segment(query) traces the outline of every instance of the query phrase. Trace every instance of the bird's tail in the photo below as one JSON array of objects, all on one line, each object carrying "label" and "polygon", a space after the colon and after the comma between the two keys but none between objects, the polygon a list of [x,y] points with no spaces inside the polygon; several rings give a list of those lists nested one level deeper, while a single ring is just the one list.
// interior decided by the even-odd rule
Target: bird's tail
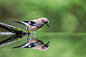
[{"label": "bird's tail", "polygon": [[11,49],[19,48],[23,46],[18,46],[16,47],[12,47]]},{"label": "bird's tail", "polygon": [[10,22],[14,22],[22,24],[26,26],[26,24],[24,22],[20,21],[12,21]]},{"label": "bird's tail", "polygon": [[21,23],[22,25],[22,22],[20,21],[10,21],[12,22]]}]

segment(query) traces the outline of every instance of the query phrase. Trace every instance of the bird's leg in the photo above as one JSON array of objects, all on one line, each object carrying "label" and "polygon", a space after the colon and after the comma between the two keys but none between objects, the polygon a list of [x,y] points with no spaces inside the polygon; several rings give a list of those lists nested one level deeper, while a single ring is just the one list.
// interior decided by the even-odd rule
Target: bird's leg
[{"label": "bird's leg", "polygon": [[29,40],[29,36],[28,34],[28,38]]},{"label": "bird's leg", "polygon": [[30,33],[28,29],[28,40],[29,38],[29,33]]},{"label": "bird's leg", "polygon": [[28,29],[28,33],[31,33],[29,31]]},{"label": "bird's leg", "polygon": [[36,31],[34,31],[34,39],[36,36]]}]

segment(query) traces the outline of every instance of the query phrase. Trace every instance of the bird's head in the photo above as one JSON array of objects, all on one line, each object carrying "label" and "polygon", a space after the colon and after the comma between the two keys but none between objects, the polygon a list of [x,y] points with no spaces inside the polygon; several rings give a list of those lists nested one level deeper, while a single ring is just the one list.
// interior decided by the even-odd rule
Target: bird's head
[{"label": "bird's head", "polygon": [[45,25],[46,24],[49,28],[49,20],[48,19],[43,17],[44,18],[41,18]]},{"label": "bird's head", "polygon": [[44,45],[44,47],[49,48],[49,41],[48,43]]},{"label": "bird's head", "polygon": [[49,41],[48,43],[41,47],[39,50],[44,51],[48,50],[49,46]]}]

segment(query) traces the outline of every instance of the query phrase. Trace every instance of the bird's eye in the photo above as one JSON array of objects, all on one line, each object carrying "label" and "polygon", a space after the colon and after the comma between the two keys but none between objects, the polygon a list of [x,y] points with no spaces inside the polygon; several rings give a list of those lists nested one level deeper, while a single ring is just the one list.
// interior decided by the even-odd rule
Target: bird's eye
[{"label": "bird's eye", "polygon": [[45,22],[48,23],[48,21]]},{"label": "bird's eye", "polygon": [[48,45],[44,45],[44,47],[48,47]]},{"label": "bird's eye", "polygon": [[47,21],[43,23],[47,24],[49,22]]}]

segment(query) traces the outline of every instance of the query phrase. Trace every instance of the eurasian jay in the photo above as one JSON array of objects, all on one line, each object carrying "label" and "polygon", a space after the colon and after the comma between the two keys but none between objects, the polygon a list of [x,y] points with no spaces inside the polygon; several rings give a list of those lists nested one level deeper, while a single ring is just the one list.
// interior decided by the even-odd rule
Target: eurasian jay
[{"label": "eurasian jay", "polygon": [[20,47],[24,48],[28,48],[37,49],[43,51],[44,51],[48,50],[49,46],[49,42],[46,44],[45,44],[40,40],[36,39],[38,38],[33,38],[31,39],[27,39],[27,41],[22,45],[15,47],[14,47],[11,49],[18,48],[22,48]]},{"label": "eurasian jay", "polygon": [[[35,38],[37,29],[41,28],[45,23],[49,28],[49,20],[48,19],[43,17],[44,18],[34,19],[36,20],[31,20],[31,22],[29,21],[21,21],[23,22],[15,21],[11,21],[14,22],[20,23],[26,26],[26,28],[28,31],[29,33],[29,29],[30,30],[34,31],[34,36]],[[32,22],[32,23],[36,23],[32,25],[28,25]]]}]

